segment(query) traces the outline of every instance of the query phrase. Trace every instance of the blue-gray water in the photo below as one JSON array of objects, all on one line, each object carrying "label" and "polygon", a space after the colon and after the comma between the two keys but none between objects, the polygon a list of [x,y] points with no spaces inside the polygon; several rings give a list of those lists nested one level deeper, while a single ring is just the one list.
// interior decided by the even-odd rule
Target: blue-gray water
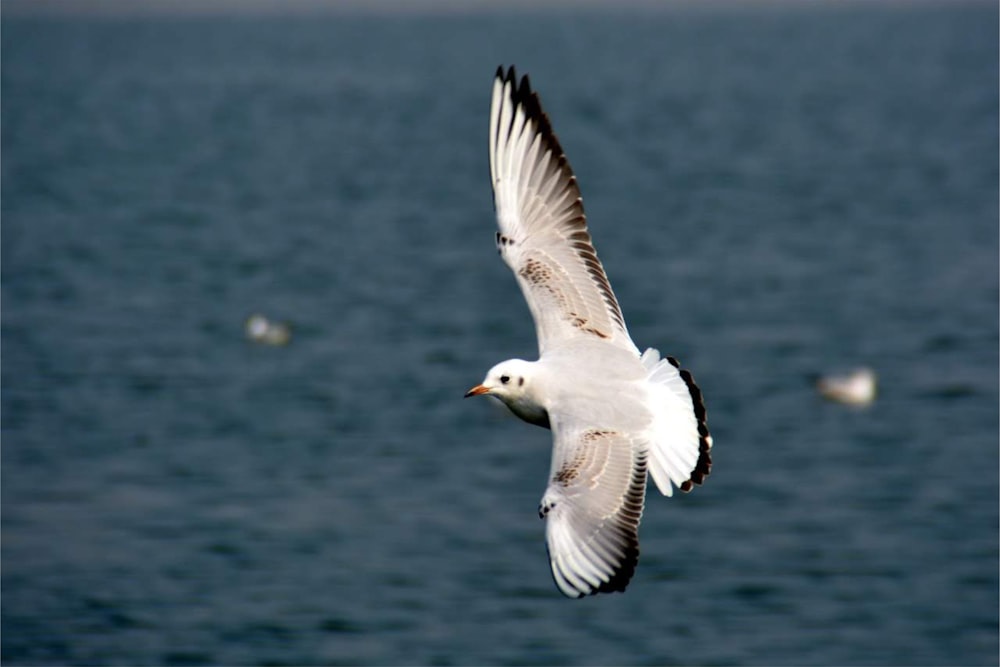
[{"label": "blue-gray water", "polygon": [[[996,664],[998,644],[998,18],[996,5],[850,5],[621,13],[136,20],[4,20],[2,28],[2,655],[4,663],[141,664]],[[548,475],[550,434],[461,395],[501,358],[535,355],[534,328],[512,277],[494,252],[485,137],[491,78],[500,62],[530,72],[582,184],[592,232],[637,343],[680,357],[703,387],[716,446],[713,476],[692,494],[647,502],[639,570],[626,594],[570,601],[551,582],[536,507]],[[824,403],[811,390],[811,374],[865,363],[879,372],[881,395],[868,410]],[[295,338],[285,348],[257,347],[243,339],[243,320],[255,310],[292,323]]]}]

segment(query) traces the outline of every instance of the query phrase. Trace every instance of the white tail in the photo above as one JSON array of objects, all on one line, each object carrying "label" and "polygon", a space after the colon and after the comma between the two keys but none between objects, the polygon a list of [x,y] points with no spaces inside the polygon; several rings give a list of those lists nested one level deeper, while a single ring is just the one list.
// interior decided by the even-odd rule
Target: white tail
[{"label": "white tail", "polygon": [[655,484],[663,495],[672,496],[674,486],[684,491],[690,491],[694,484],[701,484],[710,472],[712,439],[707,428],[706,413],[700,390],[687,370],[681,369],[675,358],[661,359],[658,350],[649,347],[640,357],[648,372],[650,409],[654,419],[649,438],[650,448],[648,467]]}]

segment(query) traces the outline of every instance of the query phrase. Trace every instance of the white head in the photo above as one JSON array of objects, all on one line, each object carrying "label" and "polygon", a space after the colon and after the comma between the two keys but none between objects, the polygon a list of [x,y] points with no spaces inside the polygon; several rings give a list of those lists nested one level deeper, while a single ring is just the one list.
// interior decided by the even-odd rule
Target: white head
[{"label": "white head", "polygon": [[500,363],[490,369],[482,383],[469,390],[465,395],[467,397],[486,394],[498,398],[519,417],[531,423],[548,426],[548,415],[537,394],[537,369],[536,362],[530,362],[518,359],[512,359]]}]

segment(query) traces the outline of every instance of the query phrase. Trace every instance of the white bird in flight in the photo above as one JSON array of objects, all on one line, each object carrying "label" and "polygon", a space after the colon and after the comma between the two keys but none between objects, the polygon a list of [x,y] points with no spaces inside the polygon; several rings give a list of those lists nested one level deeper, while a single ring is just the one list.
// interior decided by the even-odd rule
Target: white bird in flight
[{"label": "white bird in flight", "polygon": [[535,322],[539,348],[538,361],[514,359],[499,363],[465,396],[488,395],[496,397],[521,419],[552,430],[554,443],[549,482],[538,509],[546,524],[546,539],[552,573],[559,591],[570,597],[625,590],[635,570],[639,554],[638,529],[644,505],[647,471],[662,494],[671,497],[674,486],[686,492],[710,474],[712,445],[702,395],[689,372],[651,347],[642,354],[630,338],[618,303],[591,242],[576,179],[527,76],[518,83],[513,66],[505,74],[501,66],[494,79],[489,128],[490,172],[499,231],[495,236],[500,255],[515,274]]}]

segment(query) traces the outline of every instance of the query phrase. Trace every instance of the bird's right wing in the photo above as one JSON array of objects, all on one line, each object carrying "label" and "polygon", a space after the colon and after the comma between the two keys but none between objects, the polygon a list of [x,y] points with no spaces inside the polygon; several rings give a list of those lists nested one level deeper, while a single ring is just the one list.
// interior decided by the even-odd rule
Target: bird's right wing
[{"label": "bird's right wing", "polygon": [[553,420],[554,446],[550,481],[539,508],[540,516],[546,519],[546,539],[553,577],[560,591],[567,596],[574,597],[606,592],[624,591],[635,570],[638,558],[638,526],[642,515],[647,474],[645,449],[627,433],[597,428],[579,428]]}]

